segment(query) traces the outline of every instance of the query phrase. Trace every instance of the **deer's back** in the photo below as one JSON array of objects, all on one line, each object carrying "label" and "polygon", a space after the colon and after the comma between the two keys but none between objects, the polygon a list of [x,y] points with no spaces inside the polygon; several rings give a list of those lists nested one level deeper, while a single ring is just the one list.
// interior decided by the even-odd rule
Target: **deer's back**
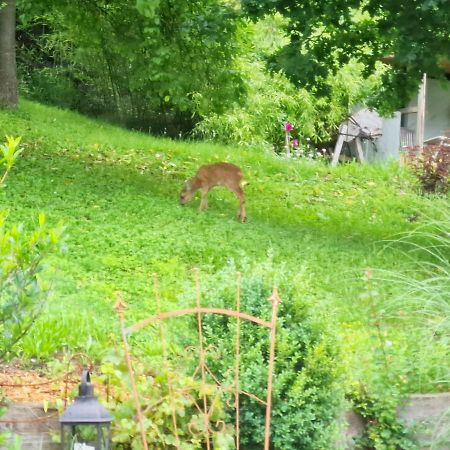
[{"label": "deer's back", "polygon": [[197,173],[196,177],[201,184],[205,184],[209,186],[224,185],[226,186],[231,185],[239,184],[239,183],[243,176],[242,170],[236,165],[229,163],[222,162],[201,166]]}]

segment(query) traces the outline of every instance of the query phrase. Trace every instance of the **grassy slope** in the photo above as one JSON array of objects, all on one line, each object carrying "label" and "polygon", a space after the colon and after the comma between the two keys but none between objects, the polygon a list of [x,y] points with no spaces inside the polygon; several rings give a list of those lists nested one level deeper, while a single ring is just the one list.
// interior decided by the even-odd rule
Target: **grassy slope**
[{"label": "grassy slope", "polygon": [[[3,204],[10,209],[10,223],[20,221],[31,227],[39,211],[44,211],[50,224],[61,220],[66,224],[68,253],[51,261],[56,269],[54,293],[45,317],[24,344],[26,355],[46,356],[64,345],[95,352],[97,340],[101,346],[107,342],[109,333],[116,333],[116,321],[112,308],[115,290],[121,290],[133,317],[142,317],[152,310],[151,272],[159,272],[165,301],[175,304],[192,267],[197,266],[210,275],[223,267],[229,259],[263,261],[272,253],[275,264],[283,264],[298,277],[303,295],[336,316],[345,335],[364,338],[365,308],[358,300],[363,270],[368,267],[393,268],[406,267],[395,247],[381,252],[379,242],[418,225],[407,220],[411,214],[431,214],[438,200],[420,198],[411,191],[406,180],[397,167],[384,168],[349,165],[332,169],[320,163],[304,161],[285,161],[266,154],[210,144],[186,143],[154,138],[87,119],[76,114],[47,107],[23,100],[17,113],[0,111],[0,135],[10,134],[22,136],[26,151],[14,170],[3,195]],[[248,223],[243,225],[236,221],[237,202],[231,193],[217,189],[211,193],[209,212],[200,214],[197,210],[198,198],[183,209],[177,202],[183,180],[192,175],[200,163],[227,160],[241,165],[246,175]],[[359,354],[358,344],[350,344],[351,349]],[[51,329],[51,339],[45,337]]]}]

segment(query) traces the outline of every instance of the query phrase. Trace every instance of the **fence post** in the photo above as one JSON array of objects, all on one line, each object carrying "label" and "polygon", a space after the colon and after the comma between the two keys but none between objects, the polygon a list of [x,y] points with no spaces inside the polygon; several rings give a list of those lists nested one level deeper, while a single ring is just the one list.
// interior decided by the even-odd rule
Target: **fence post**
[{"label": "fence post", "polygon": [[268,377],[267,392],[266,409],[265,432],[265,437],[264,450],[269,450],[270,442],[271,413],[272,409],[272,398],[273,376],[276,335],[276,326],[278,306],[281,302],[279,297],[277,288],[274,286],[272,294],[269,300],[272,304],[272,316],[270,332],[270,351],[269,360]]}]

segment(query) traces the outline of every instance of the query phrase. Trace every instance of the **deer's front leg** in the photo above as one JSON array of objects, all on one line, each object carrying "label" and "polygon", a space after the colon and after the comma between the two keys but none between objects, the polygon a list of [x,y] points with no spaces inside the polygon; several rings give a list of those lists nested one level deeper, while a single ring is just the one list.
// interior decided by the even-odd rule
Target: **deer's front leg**
[{"label": "deer's front leg", "polygon": [[204,188],[203,187],[201,197],[200,210],[204,210],[206,209],[208,205],[207,200],[208,193],[208,189]]},{"label": "deer's front leg", "polygon": [[241,202],[238,217],[242,223],[246,222],[247,217],[246,216],[245,204],[245,200]]}]

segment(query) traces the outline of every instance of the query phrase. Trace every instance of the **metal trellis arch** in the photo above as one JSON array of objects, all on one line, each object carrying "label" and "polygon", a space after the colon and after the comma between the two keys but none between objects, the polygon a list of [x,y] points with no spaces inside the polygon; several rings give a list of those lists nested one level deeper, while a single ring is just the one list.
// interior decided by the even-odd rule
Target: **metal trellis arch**
[{"label": "metal trellis arch", "polygon": [[[270,322],[245,313],[240,310],[241,292],[241,277],[239,271],[237,275],[236,286],[236,310],[205,307],[201,305],[201,295],[198,269],[194,269],[196,292],[196,307],[161,312],[161,301],[157,275],[153,273],[153,284],[156,301],[157,313],[130,326],[125,326],[125,306],[119,293],[116,293],[117,300],[115,306],[119,319],[122,339],[125,352],[125,358],[130,376],[137,417],[139,423],[143,449],[148,450],[148,446],[142,411],[129,347],[128,336],[133,333],[151,324],[159,324],[159,330],[162,347],[162,354],[165,364],[168,358],[167,349],[167,343],[164,326],[164,321],[171,318],[192,314],[197,316],[198,334],[198,352],[199,364],[194,374],[200,373],[202,387],[206,387],[206,379],[207,373],[212,377],[217,385],[223,387],[208,367],[205,361],[207,349],[204,342],[202,318],[204,314],[215,314],[228,316],[236,319],[234,385],[229,388],[234,394],[234,405],[236,416],[235,432],[236,449],[240,449],[240,420],[239,395],[246,395],[266,406],[264,441],[264,450],[269,450],[272,404],[273,371],[274,367],[277,314],[281,301],[275,286],[269,299],[272,305],[272,313]],[[240,390],[240,347],[241,321],[248,321],[268,329],[269,333],[269,354],[266,399],[264,400],[251,393]],[[211,450],[210,416],[211,410],[208,405],[205,389],[202,389],[202,404],[204,438],[207,450]],[[178,434],[177,415],[172,402],[172,415],[174,435],[177,449],[181,448],[180,438]],[[168,387],[169,395],[173,395],[173,388],[169,382]]]}]

